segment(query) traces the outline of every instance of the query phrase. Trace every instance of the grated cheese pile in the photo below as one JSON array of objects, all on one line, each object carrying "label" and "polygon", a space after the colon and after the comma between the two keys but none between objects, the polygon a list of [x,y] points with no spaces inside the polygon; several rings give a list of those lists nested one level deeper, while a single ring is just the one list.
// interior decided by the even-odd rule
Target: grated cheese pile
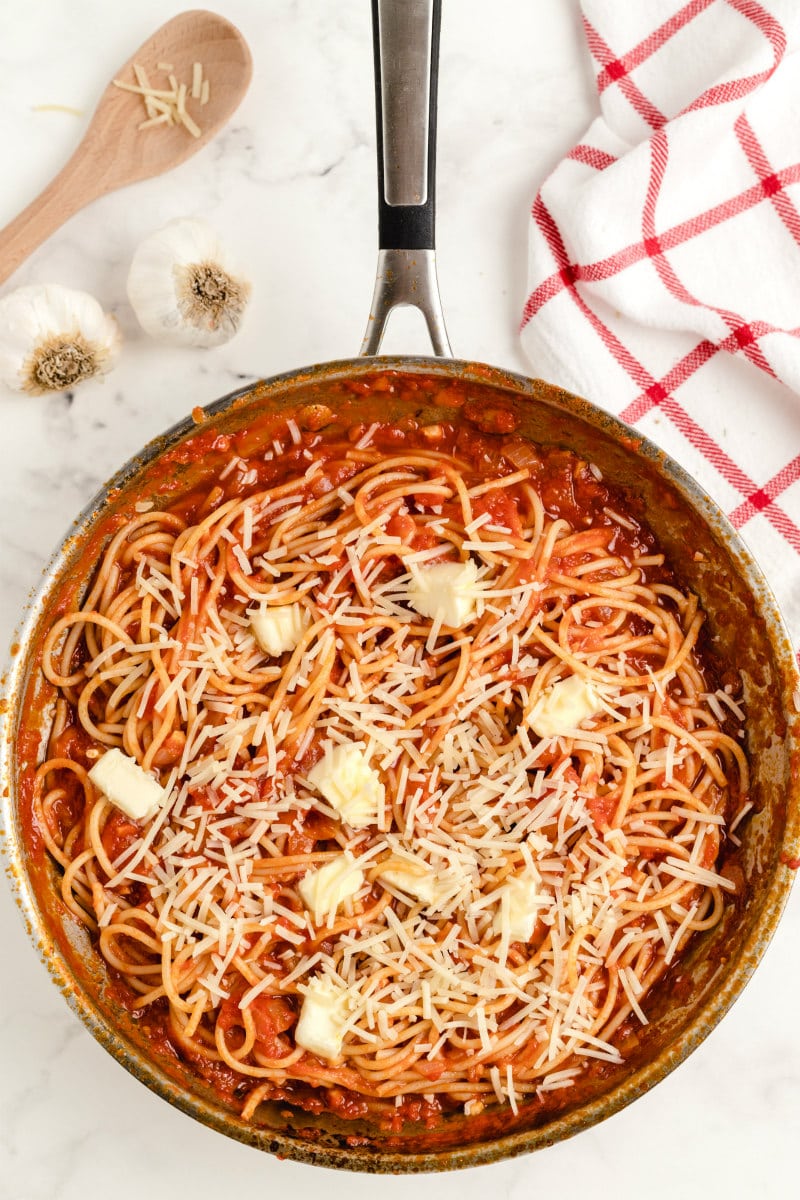
[{"label": "grated cheese pile", "polygon": [[[101,949],[112,962],[133,955],[129,981],[146,1005],[164,996],[164,969],[185,1048],[204,1033],[222,1058],[254,1083],[245,1111],[286,1080],[340,1086],[388,1101],[413,1094],[478,1110],[487,1102],[517,1103],[571,1086],[592,1061],[621,1062],[615,1036],[626,1022],[646,1023],[646,995],[694,931],[715,922],[734,883],[715,868],[724,823],[746,792],[746,767],[737,736],[721,730],[743,716],[729,689],[712,692],[692,650],[702,617],[661,571],[661,556],[644,548],[629,563],[611,549],[626,520],[613,511],[588,530],[548,515],[529,471],[508,465],[489,481],[467,463],[433,449],[386,455],[370,444],[377,425],[333,455],[344,481],[334,485],[317,449],[325,439],[291,421],[261,460],[293,463],[282,483],[259,491],[255,464],[232,454],[219,482],[237,480],[232,496],[195,527],[153,510],[137,514],[114,540],[85,608],[110,599],[106,628],[84,627],[90,654],[70,699],[87,689],[94,754],[116,745],[159,778],[169,798],[105,869],[77,880],[67,902],[98,923]],[[278,659],[250,617],[293,604],[293,632]],[[256,1036],[277,997],[301,1020],[296,1043],[284,1025],[265,1049]],[[64,665],[82,628],[74,617]],[[564,680],[580,702],[564,708]]]},{"label": "grated cheese pile", "polygon": [[207,105],[210,95],[210,86],[208,78],[204,78],[202,64],[196,61],[193,65],[191,84],[178,82],[171,63],[157,63],[157,70],[167,76],[167,84],[159,86],[152,84],[145,69],[138,63],[131,64],[136,84],[115,79],[112,84],[121,90],[141,95],[145,111],[145,119],[137,126],[140,130],[162,125],[183,127],[192,137],[201,137],[202,129],[187,109],[187,101],[196,99],[201,107]]}]

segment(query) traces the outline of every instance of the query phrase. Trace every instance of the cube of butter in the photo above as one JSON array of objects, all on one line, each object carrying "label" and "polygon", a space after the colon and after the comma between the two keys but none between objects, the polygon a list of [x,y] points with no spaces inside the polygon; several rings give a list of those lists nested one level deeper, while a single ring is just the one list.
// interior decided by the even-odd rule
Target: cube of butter
[{"label": "cube of butter", "polygon": [[151,818],[163,803],[166,793],[156,779],[144,770],[135,760],[117,748],[112,748],[105,753],[88,772],[89,778],[96,788],[112,803],[134,821],[144,822]]},{"label": "cube of butter", "polygon": [[335,1060],[340,1057],[343,1038],[343,1028],[346,1021],[349,1007],[347,991],[330,978],[317,976],[310,980],[306,988],[299,1019],[295,1031],[295,1041],[298,1046],[324,1059]]},{"label": "cube of butter", "polygon": [[273,606],[262,606],[248,611],[252,633],[261,649],[270,656],[277,657],[296,648],[309,624],[309,617],[307,612],[298,602],[287,605]]},{"label": "cube of butter", "polygon": [[347,742],[340,744],[329,744],[322,758],[308,774],[308,780],[353,829],[360,829],[376,823],[384,795],[384,789],[378,773],[370,766],[361,743]]},{"label": "cube of butter", "polygon": [[412,570],[412,577],[407,589],[407,601],[415,611],[450,628],[461,628],[475,617],[480,590],[475,563],[470,559],[465,562],[446,562]]},{"label": "cube of butter", "polygon": [[540,738],[551,738],[565,735],[575,730],[584,720],[600,711],[602,706],[597,692],[589,681],[578,675],[570,675],[547,688],[532,709],[528,723]]},{"label": "cube of butter", "polygon": [[352,854],[348,851],[335,857],[318,869],[309,871],[299,883],[298,890],[307,909],[312,913],[315,923],[318,927],[325,916],[334,914],[345,899],[355,894],[362,886],[364,879],[363,871],[355,865],[355,860]]}]

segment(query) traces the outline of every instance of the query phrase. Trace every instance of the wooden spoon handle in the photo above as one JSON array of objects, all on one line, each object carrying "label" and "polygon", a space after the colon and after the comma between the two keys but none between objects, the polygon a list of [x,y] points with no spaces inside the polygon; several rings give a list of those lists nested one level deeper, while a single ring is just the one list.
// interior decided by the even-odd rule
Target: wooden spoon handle
[{"label": "wooden spoon handle", "polygon": [[35,249],[77,211],[108,189],[98,185],[96,173],[88,170],[82,143],[58,174],[30,204],[0,232],[0,284],[4,283]]}]

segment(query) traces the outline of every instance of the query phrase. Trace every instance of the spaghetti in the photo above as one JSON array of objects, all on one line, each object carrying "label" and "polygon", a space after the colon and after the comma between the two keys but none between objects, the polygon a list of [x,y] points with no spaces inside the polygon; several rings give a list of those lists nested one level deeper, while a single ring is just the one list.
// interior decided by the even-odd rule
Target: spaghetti
[{"label": "spaghetti", "polygon": [[[591,466],[565,451],[540,449],[514,435],[512,421],[487,434],[456,410],[448,423],[380,422],[343,428],[332,413],[311,405],[239,453],[222,438],[202,486],[160,510],[145,500],[113,534],[84,598],[52,626],[43,649],[43,670],[57,697],[46,762],[37,769],[34,811],[48,850],[61,869],[63,903],[87,929],[136,1010],[158,1017],[175,1051],[208,1079],[225,1076],[247,1119],[265,1098],[326,1105],[347,1116],[412,1114],[434,1123],[441,1111],[543,1103],[600,1063],[619,1063],[626,1036],[647,1021],[648,995],[696,932],[716,925],[737,883],[720,858],[726,828],[747,803],[747,776],[738,705],[697,648],[704,614],[676,583],[652,537]],[[95,786],[89,772],[114,747],[160,781],[165,801],[148,821],[131,820]]]}]

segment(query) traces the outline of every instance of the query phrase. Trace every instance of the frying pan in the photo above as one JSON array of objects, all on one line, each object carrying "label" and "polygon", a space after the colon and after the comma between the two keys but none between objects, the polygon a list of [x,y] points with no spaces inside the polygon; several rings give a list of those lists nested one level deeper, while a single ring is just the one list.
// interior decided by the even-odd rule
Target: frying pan
[{"label": "frying pan", "polygon": [[[442,382],[462,380],[481,404],[514,407],[520,422],[518,432],[539,443],[568,447],[591,461],[641,509],[683,584],[701,598],[715,654],[741,672],[749,719],[747,747],[752,765],[754,811],[740,830],[743,890],[716,928],[693,939],[677,973],[648,997],[650,1022],[624,1064],[588,1086],[572,1089],[560,1110],[522,1106],[517,1117],[505,1110],[470,1118],[454,1115],[434,1132],[414,1127],[392,1137],[364,1123],[342,1123],[330,1115],[299,1114],[282,1105],[264,1104],[248,1124],[178,1063],[153,1051],[119,1001],[85,931],[63,910],[52,865],[28,855],[21,821],[23,761],[41,753],[46,732],[33,745],[19,740],[25,712],[46,710],[50,695],[38,668],[37,652],[69,580],[88,577],[115,518],[141,496],[165,452],[191,440],[197,426],[189,419],[173,427],[126,464],[81,514],[54,556],[18,634],[20,648],[8,673],[0,758],[3,781],[3,842],[13,888],[32,940],[52,977],[97,1040],[125,1067],[170,1103],[215,1129],[265,1150],[314,1164],[368,1171],[410,1172],[476,1165],[539,1148],[569,1136],[620,1109],[659,1081],[702,1041],[744,987],[770,939],[785,903],[800,850],[800,722],[792,698],[798,683],[790,641],[762,573],[730,525],[694,481],[655,446],[586,401],[541,381],[451,357],[439,300],[434,259],[435,107],[440,0],[373,0],[378,128],[379,266],[362,356],[286,373],[221,398],[205,414],[226,433],[242,428],[257,415],[289,413],[303,402],[328,402],[343,381],[367,380],[377,369]],[[402,303],[418,306],[427,321],[435,357],[376,357],[391,308]],[[408,413],[408,402],[395,398],[387,403],[387,419]],[[426,422],[449,415],[434,404],[426,408]]]}]

